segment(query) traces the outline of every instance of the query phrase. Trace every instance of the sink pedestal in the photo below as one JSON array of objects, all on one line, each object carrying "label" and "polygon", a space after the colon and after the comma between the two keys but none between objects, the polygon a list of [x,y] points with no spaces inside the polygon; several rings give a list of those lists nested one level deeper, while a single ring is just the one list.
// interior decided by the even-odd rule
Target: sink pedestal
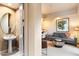
[{"label": "sink pedestal", "polygon": [[12,53],[12,40],[7,40],[9,41],[8,52],[8,53]]}]

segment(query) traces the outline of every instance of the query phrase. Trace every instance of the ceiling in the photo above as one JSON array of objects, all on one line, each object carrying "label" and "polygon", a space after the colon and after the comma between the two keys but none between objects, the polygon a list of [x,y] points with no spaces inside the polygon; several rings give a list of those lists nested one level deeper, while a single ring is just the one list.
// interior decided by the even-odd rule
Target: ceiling
[{"label": "ceiling", "polygon": [[45,14],[43,15],[48,14],[58,12],[66,10],[69,10],[77,7],[78,4],[76,3],[43,3],[42,6],[42,14]]},{"label": "ceiling", "polygon": [[18,9],[20,4],[18,3],[0,3],[0,5],[3,5],[10,8],[15,10]]},{"label": "ceiling", "polygon": [[[63,10],[68,10],[74,8],[76,8],[78,4],[76,3],[43,3],[42,6],[42,14],[46,15],[47,14],[58,12],[65,11]],[[18,9],[20,4],[18,3],[0,3],[1,4],[13,9],[16,9],[14,10]]]}]

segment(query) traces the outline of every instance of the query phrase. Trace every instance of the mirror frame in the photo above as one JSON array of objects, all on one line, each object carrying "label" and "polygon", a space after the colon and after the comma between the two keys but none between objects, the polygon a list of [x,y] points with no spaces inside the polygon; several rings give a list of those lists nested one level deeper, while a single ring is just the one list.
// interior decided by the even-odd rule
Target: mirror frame
[{"label": "mirror frame", "polygon": [[[10,18],[11,14],[7,12],[8,13],[3,14],[1,18],[0,25],[1,28],[3,33],[8,34],[11,32],[10,23]],[[8,15],[8,33],[5,33],[2,27],[1,23],[2,19],[5,15]]]}]

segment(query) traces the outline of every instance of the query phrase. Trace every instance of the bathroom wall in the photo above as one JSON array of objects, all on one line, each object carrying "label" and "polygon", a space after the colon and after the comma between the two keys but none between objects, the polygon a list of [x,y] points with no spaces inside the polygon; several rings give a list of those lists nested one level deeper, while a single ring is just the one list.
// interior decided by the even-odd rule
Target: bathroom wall
[{"label": "bathroom wall", "polygon": [[[16,26],[15,28],[16,24],[15,20],[16,22],[15,15],[15,11],[13,11],[13,10],[3,6],[0,6],[0,22],[2,17],[5,13],[11,13],[11,18],[10,22],[11,28],[14,34],[15,34],[16,30],[16,28],[15,30]],[[4,43],[4,40],[2,38],[5,33],[2,31],[1,24],[0,27],[0,50],[2,50],[6,48],[6,43]],[[6,27],[5,28],[6,30]]]},{"label": "bathroom wall", "polygon": [[16,15],[15,19],[16,17],[16,30],[17,42],[17,47],[19,47],[19,51],[22,52],[23,52],[23,21],[22,23],[23,17],[23,13],[22,15],[23,9],[23,5],[20,5],[19,9],[17,10],[15,15]]}]

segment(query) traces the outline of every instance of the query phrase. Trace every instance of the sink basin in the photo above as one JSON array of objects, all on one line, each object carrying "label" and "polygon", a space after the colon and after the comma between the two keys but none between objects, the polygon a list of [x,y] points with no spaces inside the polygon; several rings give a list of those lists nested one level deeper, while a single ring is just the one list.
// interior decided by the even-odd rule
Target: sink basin
[{"label": "sink basin", "polygon": [[6,40],[12,40],[16,38],[17,37],[13,34],[7,34],[3,36],[3,39]]}]

